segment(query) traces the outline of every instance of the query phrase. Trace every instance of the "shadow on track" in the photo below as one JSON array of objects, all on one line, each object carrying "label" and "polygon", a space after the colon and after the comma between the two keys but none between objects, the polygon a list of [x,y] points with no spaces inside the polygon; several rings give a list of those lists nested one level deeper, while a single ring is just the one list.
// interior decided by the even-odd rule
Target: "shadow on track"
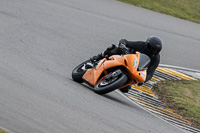
[{"label": "shadow on track", "polygon": [[121,96],[115,91],[111,92],[112,93],[116,92],[115,93],[115,95],[109,93],[102,95],[97,94],[92,90],[94,89],[90,86],[84,83],[78,83],[69,78],[67,78],[74,82],[86,88],[87,88],[93,92],[95,93],[93,94],[95,94],[103,97],[113,101],[117,103],[119,103],[123,105],[127,106],[131,108],[137,109],[135,105],[129,101],[125,99]]},{"label": "shadow on track", "polygon": [[[112,95],[109,95],[109,92],[108,94],[102,95],[104,97],[108,99],[116,102],[129,107],[132,108],[137,109],[135,105],[126,99],[122,98],[122,96],[118,97],[120,96],[116,97]],[[116,93],[119,95],[117,92]]]}]

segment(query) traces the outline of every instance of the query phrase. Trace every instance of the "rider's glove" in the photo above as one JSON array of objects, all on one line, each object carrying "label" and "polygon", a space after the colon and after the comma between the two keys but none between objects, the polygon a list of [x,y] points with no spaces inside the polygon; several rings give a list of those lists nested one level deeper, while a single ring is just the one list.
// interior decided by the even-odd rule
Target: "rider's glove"
[{"label": "rider's glove", "polygon": [[118,47],[122,54],[128,54],[130,49],[126,47],[126,45],[121,43],[119,46],[120,47]]},{"label": "rider's glove", "polygon": [[118,46],[120,46],[122,44],[124,44],[126,47],[128,42],[126,39],[122,39],[119,41],[119,45]]},{"label": "rider's glove", "polygon": [[142,86],[143,85],[143,81],[142,83],[138,83],[138,86]]}]

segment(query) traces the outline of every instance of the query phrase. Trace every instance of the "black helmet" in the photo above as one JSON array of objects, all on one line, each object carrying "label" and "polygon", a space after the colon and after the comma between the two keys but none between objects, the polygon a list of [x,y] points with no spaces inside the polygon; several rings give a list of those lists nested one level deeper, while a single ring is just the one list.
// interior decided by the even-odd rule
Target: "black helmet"
[{"label": "black helmet", "polygon": [[148,50],[150,50],[151,54],[155,55],[159,53],[161,51],[162,47],[162,42],[159,38],[154,36],[150,36],[147,40],[146,42]]}]

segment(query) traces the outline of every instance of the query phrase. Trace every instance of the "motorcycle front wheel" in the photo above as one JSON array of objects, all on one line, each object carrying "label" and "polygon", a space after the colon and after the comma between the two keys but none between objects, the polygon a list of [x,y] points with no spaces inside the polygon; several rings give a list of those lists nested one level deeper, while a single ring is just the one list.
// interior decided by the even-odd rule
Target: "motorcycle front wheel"
[{"label": "motorcycle front wheel", "polygon": [[[85,73],[89,68],[87,67],[86,66],[87,63],[90,63],[90,61],[88,60],[84,62],[77,66],[72,72],[72,79],[77,82],[82,83],[83,81],[83,79],[82,78]],[[92,69],[92,66],[91,67]]]},{"label": "motorcycle front wheel", "polygon": [[[123,73],[119,75],[113,78],[114,77],[107,75],[109,76],[107,76],[98,83],[96,85],[94,88],[94,91],[98,94],[105,94],[115,90],[115,89],[119,88],[123,85],[128,81],[128,78],[126,74]],[[111,78],[108,78],[109,77]]]}]

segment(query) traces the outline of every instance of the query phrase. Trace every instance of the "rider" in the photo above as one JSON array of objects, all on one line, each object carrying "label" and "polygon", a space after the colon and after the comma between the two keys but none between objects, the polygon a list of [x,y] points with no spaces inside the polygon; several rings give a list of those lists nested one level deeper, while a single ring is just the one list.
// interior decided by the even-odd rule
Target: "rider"
[{"label": "rider", "polygon": [[[161,51],[162,47],[162,40],[161,42],[160,38],[154,36],[150,36],[145,42],[143,41],[128,41],[125,39],[121,39],[119,42],[118,48],[117,46],[113,44],[104,51],[96,56],[95,56],[89,59],[93,62],[96,61],[97,61],[106,57],[106,56],[110,56],[116,54],[121,54],[123,50],[123,47],[120,46],[124,45],[129,48],[144,54],[148,55],[150,57],[151,61],[150,65],[148,67],[146,81],[144,82],[146,82],[151,79],[154,73],[156,68],[158,67],[160,60],[160,56],[159,52]],[[137,85],[141,85],[144,83],[140,83]],[[127,89],[126,91],[128,91]]]}]

